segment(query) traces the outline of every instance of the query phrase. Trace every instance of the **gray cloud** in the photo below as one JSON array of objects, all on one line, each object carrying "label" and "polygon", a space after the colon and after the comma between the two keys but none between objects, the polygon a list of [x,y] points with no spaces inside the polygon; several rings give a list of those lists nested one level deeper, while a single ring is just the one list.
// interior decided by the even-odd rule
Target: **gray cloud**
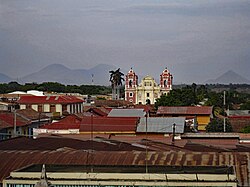
[{"label": "gray cloud", "polygon": [[0,71],[14,77],[22,76],[36,71],[50,64],[59,63],[71,68],[89,68],[101,63],[112,64],[128,70],[131,66],[141,75],[150,74],[157,77],[165,66],[169,67],[173,72],[176,82],[203,82],[211,77],[218,76],[230,69],[234,69],[239,73],[249,79],[249,74],[246,70],[249,66],[250,42],[250,2],[242,0],[182,1],[160,1],[138,0],[129,1],[117,0],[98,1],[86,0],[50,0],[40,1],[26,0],[22,1],[14,0],[12,1],[0,1]]}]

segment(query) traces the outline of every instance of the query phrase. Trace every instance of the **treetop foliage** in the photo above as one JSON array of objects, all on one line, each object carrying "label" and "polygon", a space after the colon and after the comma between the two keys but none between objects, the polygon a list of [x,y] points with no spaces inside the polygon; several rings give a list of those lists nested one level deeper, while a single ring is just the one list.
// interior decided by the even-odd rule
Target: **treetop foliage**
[{"label": "treetop foliage", "polygon": [[0,94],[11,93],[9,92],[18,91],[22,91],[26,92],[29,90],[37,90],[47,92],[67,93],[78,93],[86,95],[97,94],[108,94],[111,92],[111,88],[106,86],[90,85],[79,85],[81,86],[75,85],[64,85],[60,83],[54,82],[45,82],[40,84],[36,83],[27,83],[23,85],[20,84],[16,82],[12,82],[8,83],[0,84]]}]

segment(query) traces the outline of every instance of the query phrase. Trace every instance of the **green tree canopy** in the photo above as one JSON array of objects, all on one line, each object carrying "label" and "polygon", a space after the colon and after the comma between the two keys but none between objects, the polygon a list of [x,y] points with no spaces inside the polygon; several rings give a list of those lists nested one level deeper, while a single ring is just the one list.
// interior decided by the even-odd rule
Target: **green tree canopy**
[{"label": "green tree canopy", "polygon": [[[206,132],[224,132],[224,123],[223,119],[217,118],[213,118],[215,119],[212,119],[210,123],[206,126]],[[226,121],[226,132],[232,132],[233,130],[231,125],[227,119]]]}]

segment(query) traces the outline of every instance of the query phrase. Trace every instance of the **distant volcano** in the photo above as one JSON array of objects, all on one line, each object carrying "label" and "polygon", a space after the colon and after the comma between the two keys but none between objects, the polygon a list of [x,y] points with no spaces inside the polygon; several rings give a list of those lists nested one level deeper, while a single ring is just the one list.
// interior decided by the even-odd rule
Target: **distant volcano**
[{"label": "distant volcano", "polygon": [[250,84],[250,80],[249,80],[242,76],[238,74],[231,70],[228,71],[222,75],[215,79],[211,79],[205,82],[205,83],[210,84],[231,84],[229,83],[236,84]]},{"label": "distant volcano", "polygon": [[8,76],[2,73],[0,73],[0,83],[7,83],[11,81],[13,79]]}]

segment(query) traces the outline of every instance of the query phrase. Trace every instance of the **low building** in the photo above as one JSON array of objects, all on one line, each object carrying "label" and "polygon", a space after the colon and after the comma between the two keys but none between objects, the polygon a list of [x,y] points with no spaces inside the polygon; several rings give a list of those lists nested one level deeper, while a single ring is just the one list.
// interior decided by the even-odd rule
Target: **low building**
[{"label": "low building", "polygon": [[38,128],[34,128],[33,131],[34,137],[36,137],[40,134],[79,134],[79,132],[81,121],[82,119],[73,114],[68,116],[67,116],[59,121],[49,124],[44,125]]},{"label": "low building", "polygon": [[80,128],[80,134],[89,134],[93,133],[98,134],[131,134],[135,135],[136,131],[136,128],[139,121],[139,117],[104,117],[90,116],[86,116],[82,118],[82,120]]},{"label": "low building", "polygon": [[12,112],[1,112],[0,115],[0,140],[2,140],[17,136],[25,136],[32,137],[33,135],[33,128],[36,128],[45,123],[47,123],[50,121],[50,117],[47,116],[43,114],[39,113],[32,109],[19,109],[21,110],[16,110]]},{"label": "low building", "polygon": [[198,124],[198,130],[201,131],[205,131],[205,127],[207,126],[210,121],[212,117],[212,107],[208,106],[160,106],[157,111],[157,116],[172,117],[195,117]]},{"label": "low building", "polygon": [[45,113],[49,113],[56,116],[61,114],[62,116],[63,112],[67,112],[70,114],[79,113],[83,112],[83,100],[78,98],[74,96],[21,96],[18,102],[20,106],[20,109],[27,109],[31,108],[39,112]]},{"label": "low building", "polygon": [[16,171],[11,172],[10,176],[3,181],[3,187],[35,187],[33,186],[46,187],[50,186],[59,187],[87,187],[91,186],[110,187],[128,187],[135,186],[133,187],[164,186],[211,186],[224,187],[224,186],[237,187],[237,182],[235,172],[233,167],[227,166],[219,167],[221,166],[212,166],[208,167],[202,166],[193,167],[185,166],[147,166],[149,167],[141,166],[108,166],[98,165],[94,166],[78,165],[46,165],[46,172],[45,170],[45,166],[37,165],[33,165]]},{"label": "low building", "polygon": [[145,118],[141,118],[139,123],[137,127],[137,133],[142,133],[167,134],[174,134],[172,133],[178,134],[182,134],[184,133],[185,119],[187,118],[183,117],[173,117],[169,118],[157,117],[147,117],[149,118],[143,117]]}]

